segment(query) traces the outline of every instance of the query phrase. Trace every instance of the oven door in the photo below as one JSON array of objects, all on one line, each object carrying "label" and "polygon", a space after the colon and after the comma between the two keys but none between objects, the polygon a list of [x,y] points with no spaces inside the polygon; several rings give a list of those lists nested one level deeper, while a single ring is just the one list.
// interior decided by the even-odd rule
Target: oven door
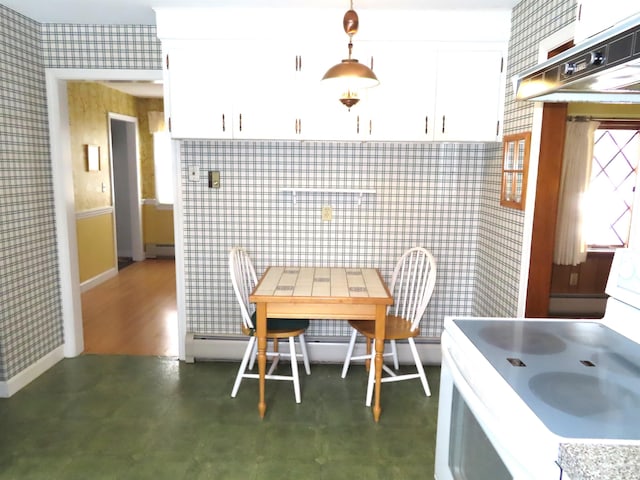
[{"label": "oven door", "polygon": [[440,480],[465,480],[488,479],[496,480],[529,479],[530,475],[518,459],[518,455],[527,454],[518,448],[518,439],[503,437],[498,430],[499,422],[491,415],[458,369],[452,356],[446,330],[442,339],[442,361],[436,451],[435,479]]}]

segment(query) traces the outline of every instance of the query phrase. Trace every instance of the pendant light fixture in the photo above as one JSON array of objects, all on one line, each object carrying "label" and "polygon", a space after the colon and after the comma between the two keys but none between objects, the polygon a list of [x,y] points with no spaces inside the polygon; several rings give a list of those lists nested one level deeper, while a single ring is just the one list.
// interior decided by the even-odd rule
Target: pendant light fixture
[{"label": "pendant light fixture", "polygon": [[344,104],[349,109],[360,101],[358,91],[362,89],[376,86],[380,83],[374,72],[368,67],[358,62],[358,60],[352,58],[352,52],[353,46],[352,41],[353,35],[357,33],[359,24],[358,15],[353,9],[353,0],[351,0],[350,8],[345,14],[343,20],[343,27],[345,32],[349,36],[348,51],[348,58],[343,60],[329,69],[322,78],[323,83],[338,85],[341,92],[340,102]]}]

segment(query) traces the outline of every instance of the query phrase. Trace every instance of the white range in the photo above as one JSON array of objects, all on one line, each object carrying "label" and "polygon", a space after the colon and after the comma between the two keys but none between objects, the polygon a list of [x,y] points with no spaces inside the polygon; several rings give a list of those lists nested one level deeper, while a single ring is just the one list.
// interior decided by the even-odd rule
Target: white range
[{"label": "white range", "polygon": [[[616,252],[607,288],[609,298],[603,320],[534,319],[520,318],[446,318],[442,341],[442,363],[436,453],[435,478],[439,480],[569,479],[559,463],[560,452],[565,445],[617,447],[606,450],[619,457],[624,448],[632,447],[631,455],[640,451],[640,292],[640,252],[621,248]],[[594,478],[604,480],[607,467],[613,480],[640,478],[640,460],[616,458],[605,468],[599,458],[601,471]],[[623,464],[618,470],[616,461]]]}]

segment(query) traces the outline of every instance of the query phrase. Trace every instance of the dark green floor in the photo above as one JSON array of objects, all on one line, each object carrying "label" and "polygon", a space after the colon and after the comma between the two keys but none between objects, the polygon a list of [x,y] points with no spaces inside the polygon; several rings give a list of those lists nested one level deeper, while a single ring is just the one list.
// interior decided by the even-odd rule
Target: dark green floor
[{"label": "dark green floor", "polygon": [[340,365],[313,364],[311,377],[302,374],[302,404],[296,404],[290,382],[267,382],[267,414],[261,421],[257,411],[257,380],[244,379],[236,400],[229,397],[238,364],[210,362],[187,364],[168,358],[85,355],[74,359],[65,359],[8,400],[0,398],[0,480],[13,479],[191,479],[239,480],[262,479],[351,479],[433,479],[433,470],[439,376],[439,367],[427,367],[433,397],[425,398],[418,380],[383,385],[382,416],[378,425],[373,422],[370,409],[364,406],[365,380],[364,366],[353,365],[346,380],[340,378]]}]

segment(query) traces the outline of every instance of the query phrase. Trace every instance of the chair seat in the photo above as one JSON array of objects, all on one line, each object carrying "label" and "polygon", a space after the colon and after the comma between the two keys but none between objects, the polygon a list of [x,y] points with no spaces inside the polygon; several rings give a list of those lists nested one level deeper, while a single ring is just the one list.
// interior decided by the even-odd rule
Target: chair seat
[{"label": "chair seat", "polygon": [[[411,323],[400,317],[392,315],[387,315],[385,325],[385,340],[400,340],[415,337],[419,335],[419,329],[411,330],[410,331]],[[350,325],[361,334],[370,339],[375,339],[375,321],[349,321]]]},{"label": "chair seat", "polygon": [[[309,325],[309,319],[287,319],[271,318],[267,320],[267,338],[285,338],[298,335],[303,334]],[[249,336],[255,336],[255,329],[243,328],[243,333]],[[251,318],[253,325],[257,325],[256,314],[254,311]]]}]

